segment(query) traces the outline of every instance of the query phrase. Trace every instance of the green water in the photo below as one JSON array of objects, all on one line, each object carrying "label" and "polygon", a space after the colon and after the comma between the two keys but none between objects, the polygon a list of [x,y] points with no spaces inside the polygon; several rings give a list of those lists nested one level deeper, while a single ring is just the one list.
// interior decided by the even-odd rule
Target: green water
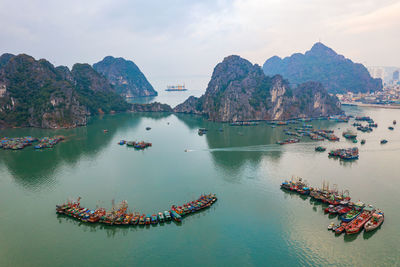
[{"label": "green water", "polygon": [[[92,119],[89,126],[68,130],[12,129],[0,131],[0,136],[40,136],[62,134],[68,139],[51,150],[35,151],[30,147],[20,151],[0,151],[0,266],[131,266],[135,265],[154,266],[209,265],[213,266],[272,265],[290,266],[303,265],[391,266],[399,265],[400,255],[399,211],[400,165],[400,125],[390,132],[387,128],[395,118],[400,122],[400,110],[368,109],[347,108],[350,113],[370,115],[380,126],[371,133],[358,134],[368,142],[363,146],[342,140],[338,143],[322,142],[329,148],[360,146],[360,159],[355,162],[344,162],[327,158],[327,153],[318,153],[313,150],[317,143],[304,138],[302,143],[281,146],[275,145],[276,140],[287,138],[283,133],[283,127],[274,129],[265,124],[254,127],[232,127],[226,124],[212,123],[195,116],[164,114],[121,114]],[[337,237],[326,229],[329,222],[338,220],[322,214],[324,206],[279,190],[280,181],[294,175],[303,177],[312,185],[320,185],[326,180],[342,189],[349,189],[353,199],[373,204],[384,210],[386,219],[381,229],[373,233]],[[130,209],[148,214],[168,209],[173,204],[178,204],[194,199],[204,192],[215,192],[219,198],[216,204],[206,211],[185,218],[181,226],[174,223],[147,227],[110,227],[84,224],[72,219],[55,215],[55,205],[63,202],[69,197],[82,197],[81,204],[92,209],[99,205],[110,209],[112,199],[128,201]],[[154,146],[144,151],[137,151],[116,144],[121,139],[150,141]],[[312,123],[317,127],[336,129],[337,136],[351,125],[321,121]],[[196,133],[199,127],[209,128],[209,132],[201,137]],[[383,137],[390,141],[385,146],[378,143]],[[148,126],[153,127],[149,132],[144,129]]]}]

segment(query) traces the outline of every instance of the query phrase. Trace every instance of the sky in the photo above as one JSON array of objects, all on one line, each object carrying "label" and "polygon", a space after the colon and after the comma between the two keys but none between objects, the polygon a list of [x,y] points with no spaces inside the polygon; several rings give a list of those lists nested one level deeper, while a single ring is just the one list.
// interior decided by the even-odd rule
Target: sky
[{"label": "sky", "polygon": [[400,66],[400,1],[386,0],[235,0],[205,0],[201,1],[183,0],[140,1],[136,0],[71,0],[67,1],[45,0],[0,0],[0,54],[8,52],[13,54],[26,53],[38,59],[45,58],[55,65],[65,65],[70,67],[75,63],[94,63],[109,55],[126,58],[135,62],[151,82],[178,80],[183,80],[187,77],[210,77],[214,67],[228,55],[237,54],[261,66],[269,57],[276,55],[283,57],[299,52],[303,53],[311,48],[314,43],[319,41],[356,62],[362,63],[368,66]]}]

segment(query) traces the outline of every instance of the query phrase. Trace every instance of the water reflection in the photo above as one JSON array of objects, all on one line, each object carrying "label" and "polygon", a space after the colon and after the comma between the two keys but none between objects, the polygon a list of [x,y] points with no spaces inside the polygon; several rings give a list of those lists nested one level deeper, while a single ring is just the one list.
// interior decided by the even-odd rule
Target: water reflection
[{"label": "water reflection", "polygon": [[[77,164],[82,157],[88,157],[93,158],[109,145],[115,134],[120,130],[126,128],[136,128],[140,123],[142,117],[131,114],[120,114],[108,116],[99,117],[92,120],[89,126],[66,130],[42,130],[34,132],[37,137],[43,136],[64,135],[67,139],[50,150],[35,151],[32,146],[20,151],[0,151],[0,163],[4,164],[17,183],[31,190],[37,190],[44,185],[52,185],[55,181],[55,174],[59,168],[65,164],[72,168]],[[19,131],[14,131],[2,132],[2,135],[13,134],[8,136],[22,136],[31,133],[30,129],[16,129]],[[104,133],[103,129],[107,129],[108,133]]]}]

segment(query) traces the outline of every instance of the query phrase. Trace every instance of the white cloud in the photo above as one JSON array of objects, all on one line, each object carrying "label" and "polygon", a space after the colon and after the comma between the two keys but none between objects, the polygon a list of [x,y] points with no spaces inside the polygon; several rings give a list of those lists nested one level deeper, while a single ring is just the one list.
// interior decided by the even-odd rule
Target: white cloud
[{"label": "white cloud", "polygon": [[191,1],[179,0],[161,1],[119,0],[56,1],[0,0],[0,53],[5,52],[19,53],[23,52],[48,59],[56,64],[71,65],[76,62],[86,62],[93,63],[108,55],[121,56],[135,61],[147,76],[153,77],[185,75],[210,75],[214,66],[227,55],[238,54],[256,63],[261,64],[272,55],[287,56],[295,52],[303,52],[309,49],[319,38],[330,47],[355,61],[375,65],[400,65],[399,46],[400,42],[399,23],[400,3],[392,0],[338,0],[332,1],[310,0],[219,0]]}]

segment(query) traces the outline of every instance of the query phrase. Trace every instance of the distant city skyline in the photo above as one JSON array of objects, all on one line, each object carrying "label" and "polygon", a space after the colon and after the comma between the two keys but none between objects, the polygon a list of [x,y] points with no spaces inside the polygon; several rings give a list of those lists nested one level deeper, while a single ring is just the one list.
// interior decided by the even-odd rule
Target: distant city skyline
[{"label": "distant city skyline", "polygon": [[320,41],[353,61],[369,66],[400,66],[400,53],[398,53],[400,20],[400,2],[391,0],[320,1],[258,0],[251,1],[239,0],[229,1],[225,0],[193,2],[180,0],[170,1],[141,1],[115,0],[81,1],[73,0],[69,2],[16,0],[0,0],[0,53],[26,53],[38,59],[45,58],[55,65],[66,65],[70,67],[75,63],[87,63],[92,64],[101,60],[108,55],[125,58],[135,62],[152,83],[163,80],[174,82],[168,77],[175,77],[176,82],[186,82],[185,77],[199,76],[209,78],[215,65],[228,55],[237,54],[261,66],[267,58],[275,55],[285,57],[297,52],[303,53],[311,48],[314,43]]}]

